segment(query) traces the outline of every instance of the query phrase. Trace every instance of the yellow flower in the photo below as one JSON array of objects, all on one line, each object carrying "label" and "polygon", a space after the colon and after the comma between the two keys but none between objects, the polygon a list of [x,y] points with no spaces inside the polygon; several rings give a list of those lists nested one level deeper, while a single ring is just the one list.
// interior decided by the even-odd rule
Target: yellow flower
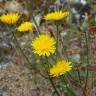
[{"label": "yellow flower", "polygon": [[1,22],[11,25],[15,24],[19,19],[20,17],[21,16],[17,13],[6,13],[8,14],[4,14],[0,16],[0,18]]},{"label": "yellow flower", "polygon": [[44,17],[45,20],[50,20],[57,21],[63,19],[67,16],[69,16],[69,12],[67,11],[64,12],[60,11],[54,11],[56,12],[49,13],[46,15]]},{"label": "yellow flower", "polygon": [[35,28],[33,24],[34,23],[28,22],[23,22],[17,29],[17,31],[24,32],[32,30]]},{"label": "yellow flower", "polygon": [[31,46],[32,44],[33,52],[39,55],[40,56],[49,56],[49,55],[54,53],[56,48],[55,47],[56,42],[53,37],[50,36],[46,34],[44,35],[45,34],[41,35],[40,35],[33,40]]},{"label": "yellow flower", "polygon": [[68,72],[72,69],[72,66],[71,62],[69,62],[65,60],[60,60],[62,61],[58,61],[55,66],[54,64],[52,68],[50,68],[50,75],[53,77],[57,77],[62,75]]}]

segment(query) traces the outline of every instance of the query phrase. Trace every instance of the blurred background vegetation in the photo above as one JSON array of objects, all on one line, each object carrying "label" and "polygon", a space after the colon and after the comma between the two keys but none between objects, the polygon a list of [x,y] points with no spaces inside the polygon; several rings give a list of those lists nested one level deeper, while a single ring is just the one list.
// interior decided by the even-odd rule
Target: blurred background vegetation
[{"label": "blurred background vegetation", "polygon": [[[32,15],[33,16],[34,16],[37,23],[42,33],[46,33],[55,35],[55,31],[56,31],[55,25],[49,22],[45,22],[43,18],[44,14],[57,10],[66,10],[70,11],[71,15],[68,19],[64,20],[61,21],[60,29],[62,40],[64,46],[61,47],[65,49],[63,50],[65,53],[63,58],[67,58],[68,57],[73,63],[75,67],[75,71],[77,71],[71,74],[74,79],[74,81],[69,78],[69,80],[72,84],[73,87],[76,91],[77,96],[83,96],[82,94],[82,90],[80,90],[80,86],[75,82],[78,82],[78,73],[77,68],[80,72],[80,78],[82,86],[84,86],[84,82],[83,82],[85,77],[86,65],[87,67],[90,72],[88,80],[88,84],[87,89],[86,96],[96,96],[96,1],[94,0],[0,0],[0,16],[4,13],[11,12],[20,12],[21,15],[22,13],[22,18],[23,22],[28,20],[33,21]],[[6,28],[0,22],[0,96],[51,96],[53,91],[49,82],[46,78],[46,74],[44,69],[43,69],[39,63],[40,59],[33,58],[34,56],[30,47],[31,41],[34,37],[32,33],[33,32],[30,32],[26,34],[21,34],[17,33],[16,35],[24,52],[28,57],[32,63],[32,66],[28,65],[25,58],[24,57],[20,52],[16,50],[15,43],[13,38]],[[61,96],[69,96],[67,91],[66,90],[66,86],[58,84],[59,80],[56,80],[56,82],[57,86],[61,88]],[[87,65],[87,54],[89,57],[88,56],[90,64],[91,65]],[[88,45],[88,49],[86,46],[86,41],[85,37],[87,36]],[[62,89],[64,89],[66,94],[64,95],[62,91]],[[31,67],[35,69],[36,70],[31,70]],[[84,32],[88,31],[89,33],[87,34]],[[44,75],[44,76],[40,75],[40,73]]]}]

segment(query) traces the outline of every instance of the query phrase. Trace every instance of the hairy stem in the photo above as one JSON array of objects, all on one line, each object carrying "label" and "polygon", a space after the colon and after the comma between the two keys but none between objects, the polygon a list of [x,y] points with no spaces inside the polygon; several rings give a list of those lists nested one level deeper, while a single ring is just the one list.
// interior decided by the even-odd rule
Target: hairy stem
[{"label": "hairy stem", "polygon": [[56,37],[56,42],[57,40],[56,47],[56,61],[58,59],[59,51],[59,47],[58,49],[59,45],[59,29],[58,22],[56,22],[56,32],[57,30]]},{"label": "hairy stem", "polygon": [[[60,94],[57,89],[54,82],[48,73],[49,80],[55,92],[56,92],[57,96],[60,96]],[[45,57],[47,63],[49,64],[49,65],[47,66],[49,70],[50,68],[50,64],[49,60],[48,59],[46,55],[46,59]],[[46,70],[47,70],[46,66],[45,65]]]},{"label": "hairy stem", "polygon": [[86,93],[86,90],[88,81],[89,71],[88,70],[88,66],[90,63],[89,58],[90,60],[89,55],[89,39],[88,41],[89,35],[87,31],[86,30],[85,35],[86,47],[87,56],[86,61],[87,65],[86,70],[87,73],[86,74],[85,85],[84,89]]},{"label": "hairy stem", "polygon": [[[31,66],[31,71],[33,69],[34,70],[32,67],[32,66],[31,62],[25,54],[20,45],[15,35],[13,30],[11,30],[8,28],[10,30],[15,42],[16,42],[17,46],[22,54],[25,58],[29,65],[29,69]],[[44,78],[47,79],[47,77],[42,74],[37,70],[40,75]]]}]

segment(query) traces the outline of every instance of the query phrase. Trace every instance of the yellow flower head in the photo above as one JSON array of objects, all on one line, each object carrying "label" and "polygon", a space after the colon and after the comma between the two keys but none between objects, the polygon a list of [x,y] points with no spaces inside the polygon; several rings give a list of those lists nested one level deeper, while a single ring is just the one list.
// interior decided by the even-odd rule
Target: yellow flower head
[{"label": "yellow flower head", "polygon": [[17,13],[6,13],[8,14],[4,14],[0,16],[0,20],[4,23],[11,25],[15,24],[19,19],[20,17],[21,16]]},{"label": "yellow flower head", "polygon": [[50,20],[57,21],[63,19],[67,16],[69,16],[69,12],[67,11],[64,12],[60,11],[54,11],[56,12],[49,13],[46,15],[44,17],[45,20]]},{"label": "yellow flower head", "polygon": [[50,68],[50,75],[53,77],[57,77],[62,75],[66,73],[67,72],[68,72],[72,69],[72,65],[71,62],[65,61],[67,60],[61,60],[63,61],[58,61],[55,66],[54,64],[52,68]]},{"label": "yellow flower head", "polygon": [[17,31],[24,32],[32,30],[35,28],[33,24],[34,23],[28,22],[23,22],[17,29]]},{"label": "yellow flower head", "polygon": [[31,46],[32,44],[32,47],[34,51],[32,51],[40,56],[49,56],[49,55],[54,53],[56,48],[55,47],[56,42],[55,41],[53,37],[50,37],[50,36],[46,34],[47,35],[42,34],[44,35],[40,35],[33,40]]}]

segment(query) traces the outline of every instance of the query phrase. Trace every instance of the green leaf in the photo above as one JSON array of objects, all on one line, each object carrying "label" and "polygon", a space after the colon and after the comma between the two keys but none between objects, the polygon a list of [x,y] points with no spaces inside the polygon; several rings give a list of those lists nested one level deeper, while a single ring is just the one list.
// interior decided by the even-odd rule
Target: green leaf
[{"label": "green leaf", "polygon": [[80,63],[80,55],[78,54],[76,54],[72,56],[71,55],[70,59],[73,64],[76,63]]},{"label": "green leaf", "polygon": [[57,96],[56,92],[54,91],[52,94],[52,96]]},{"label": "green leaf", "polygon": [[76,95],[72,90],[71,88],[67,87],[68,95],[69,96],[76,96]]},{"label": "green leaf", "polygon": [[61,77],[62,82],[66,87],[64,87],[64,89],[67,88],[66,89],[68,96],[76,96],[75,92],[74,91],[70,86],[68,83],[66,76],[62,76],[62,79]]}]

